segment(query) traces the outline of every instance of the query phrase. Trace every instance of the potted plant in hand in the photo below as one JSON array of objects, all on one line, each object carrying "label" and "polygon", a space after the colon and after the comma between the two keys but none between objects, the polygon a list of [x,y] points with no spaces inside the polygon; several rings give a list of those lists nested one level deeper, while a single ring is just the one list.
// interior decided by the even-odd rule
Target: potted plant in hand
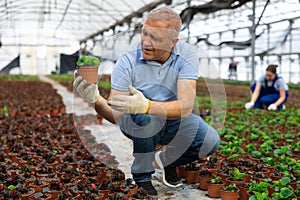
[{"label": "potted plant in hand", "polygon": [[221,199],[224,200],[238,200],[238,198],[239,190],[235,184],[231,184],[225,187],[223,187],[220,189],[221,193]]},{"label": "potted plant in hand", "polygon": [[82,56],[77,62],[77,71],[80,76],[81,76],[86,80],[87,84],[91,84],[99,82],[98,81],[98,68],[100,64],[100,60],[96,57],[92,56]]},{"label": "potted plant in hand", "polygon": [[220,176],[218,176],[214,178],[209,181],[208,182],[207,188],[208,190],[208,196],[212,198],[219,198],[221,196],[220,189],[221,188],[225,186],[225,184],[222,180]]}]

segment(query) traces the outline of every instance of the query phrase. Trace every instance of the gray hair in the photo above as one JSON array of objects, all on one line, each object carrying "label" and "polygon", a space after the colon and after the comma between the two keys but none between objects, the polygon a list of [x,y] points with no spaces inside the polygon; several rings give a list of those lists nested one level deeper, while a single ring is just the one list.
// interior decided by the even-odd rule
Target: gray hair
[{"label": "gray hair", "polygon": [[181,29],[182,24],[180,16],[173,10],[167,7],[160,7],[162,8],[157,8],[150,11],[146,18],[147,19],[153,20],[156,21],[164,21],[168,23],[167,26],[167,28],[174,30],[175,30],[174,36],[176,37],[178,36]]}]

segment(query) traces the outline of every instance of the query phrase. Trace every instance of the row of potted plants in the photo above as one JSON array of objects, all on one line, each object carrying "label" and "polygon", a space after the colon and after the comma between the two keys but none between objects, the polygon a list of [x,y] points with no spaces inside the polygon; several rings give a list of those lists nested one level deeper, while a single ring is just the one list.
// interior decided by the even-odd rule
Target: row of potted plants
[{"label": "row of potted plants", "polygon": [[[131,179],[125,179],[124,173],[117,168],[118,164],[107,145],[101,143],[97,143],[95,138],[90,131],[84,129],[85,122],[90,120],[87,116],[80,118],[80,123],[74,122],[73,115],[60,112],[54,115],[46,113],[36,113],[30,110],[28,113],[12,117],[8,106],[4,106],[1,110],[3,119],[0,122],[0,199],[131,199],[148,198],[147,193],[142,188],[138,189]],[[48,84],[44,86],[51,95],[51,99],[56,102],[60,102],[61,98]],[[41,89],[39,86],[44,84],[32,82],[31,91],[37,91]],[[29,100],[28,103],[30,109],[37,103],[43,103],[38,101],[32,101],[33,106]],[[14,106],[18,109],[20,104],[14,99]],[[4,88],[0,87],[0,94],[2,94]],[[23,99],[20,98],[17,100],[22,103]],[[22,85],[22,81],[17,83]]]},{"label": "row of potted plants", "polygon": [[[248,199],[252,196],[254,196],[250,199],[261,199],[257,197],[259,191],[252,189],[257,186],[267,185],[267,199],[273,197],[273,199],[294,199],[299,198],[300,193],[300,181],[297,182],[297,179],[291,174],[285,173],[283,177],[269,178],[262,178],[254,177],[248,174],[253,174],[252,167],[256,170],[261,170],[258,166],[248,167],[247,173],[241,172],[236,166],[228,168],[226,167],[219,167],[218,170],[207,168],[209,161],[204,164],[202,159],[200,163],[193,163],[186,166],[185,168],[181,167],[177,167],[178,174],[184,177],[187,183],[199,183],[199,189],[206,191],[208,191],[208,196],[215,198],[221,197],[223,199],[237,199],[238,197],[242,200],[244,199]],[[264,172],[257,172],[260,174],[269,173],[268,171]],[[228,174],[224,174],[225,171],[228,171]],[[222,197],[228,195],[231,197]],[[233,192],[236,194],[231,194]]]},{"label": "row of potted plants", "polygon": [[[292,109],[279,112],[264,112],[256,110],[248,111],[232,112],[228,112],[224,128],[218,130],[222,140],[218,151],[212,156],[208,160],[202,159],[195,163],[190,164],[186,166],[181,166],[177,168],[178,173],[181,177],[185,178],[187,183],[199,183],[200,190],[208,190],[207,182],[222,182],[224,185],[218,188],[225,187],[224,190],[233,190],[235,183],[235,188],[239,190],[239,198],[244,199],[294,199],[299,198],[299,192],[300,168],[300,151],[299,147],[300,135],[300,126],[299,121],[300,115],[300,111],[295,109]],[[263,193],[256,188],[266,187],[267,192]],[[220,191],[217,196],[221,196]]]},{"label": "row of potted plants", "polygon": [[[53,115],[65,112],[65,107],[61,98],[52,87],[50,84],[37,81],[25,81],[27,82],[19,81],[0,81],[0,100],[1,98],[0,106],[0,110],[5,108],[10,117],[13,117],[17,115],[23,115],[32,113],[37,114],[49,114]],[[0,119],[5,117],[3,115],[4,111],[0,112]],[[44,94],[47,93],[47,95]]]}]

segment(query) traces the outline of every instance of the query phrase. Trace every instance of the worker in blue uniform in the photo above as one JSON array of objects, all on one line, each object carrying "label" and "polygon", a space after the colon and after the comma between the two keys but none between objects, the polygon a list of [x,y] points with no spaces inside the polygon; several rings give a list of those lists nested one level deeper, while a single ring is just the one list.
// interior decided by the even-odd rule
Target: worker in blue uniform
[{"label": "worker in blue uniform", "polygon": [[245,104],[245,108],[248,109],[254,108],[255,109],[263,109],[265,105],[269,110],[281,110],[285,108],[284,104],[288,99],[289,94],[288,93],[288,86],[282,77],[278,74],[277,73],[277,65],[272,64],[267,67],[265,75],[261,76],[256,82],[251,85],[251,89],[252,93],[251,101]]}]

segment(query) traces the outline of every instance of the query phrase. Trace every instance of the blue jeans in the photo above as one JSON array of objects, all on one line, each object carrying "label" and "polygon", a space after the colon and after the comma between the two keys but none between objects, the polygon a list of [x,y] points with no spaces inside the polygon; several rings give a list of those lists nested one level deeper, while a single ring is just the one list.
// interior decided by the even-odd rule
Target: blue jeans
[{"label": "blue jeans", "polygon": [[167,120],[157,116],[144,114],[131,115],[125,114],[119,122],[120,128],[124,135],[131,139],[133,142],[133,151],[134,161],[131,167],[131,171],[135,182],[142,182],[151,181],[151,175],[155,172],[152,163],[154,159],[154,155],[157,144],[166,145],[161,155],[162,161],[164,166],[172,165],[177,166],[187,164],[212,154],[219,148],[220,138],[217,132],[210,126],[199,116],[192,114],[187,119]]},{"label": "blue jeans", "polygon": [[[265,108],[262,106],[268,106],[276,102],[280,97],[279,91],[278,94],[268,94],[265,88],[263,87],[261,87],[261,90],[259,95],[255,103],[253,108],[256,109],[261,109]],[[277,108],[278,110],[282,110],[283,106],[283,104],[287,101],[289,96],[288,91],[286,91],[286,94],[285,99]],[[251,91],[254,92],[256,85],[256,83],[253,83],[251,86]]]}]

